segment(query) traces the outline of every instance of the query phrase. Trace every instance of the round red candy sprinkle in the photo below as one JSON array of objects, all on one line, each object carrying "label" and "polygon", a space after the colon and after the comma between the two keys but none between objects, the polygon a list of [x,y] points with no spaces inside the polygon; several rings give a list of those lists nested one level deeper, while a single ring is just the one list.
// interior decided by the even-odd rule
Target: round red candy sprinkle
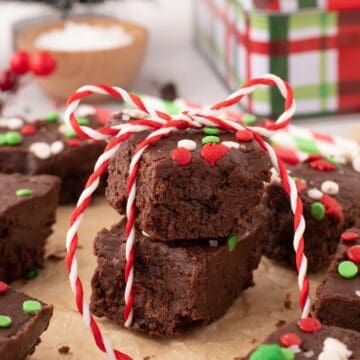
[{"label": "round red candy sprinkle", "polygon": [[302,340],[297,334],[293,333],[286,333],[280,337],[280,342],[284,347],[297,346],[295,345],[299,346],[302,344]]},{"label": "round red candy sprinkle", "polygon": [[179,147],[179,148],[174,149],[171,154],[172,155],[172,159],[178,163],[178,164],[183,166],[187,165],[191,162],[192,156],[191,152],[187,149],[183,147]]},{"label": "round red candy sprinkle", "polygon": [[23,136],[28,136],[32,135],[36,133],[36,127],[34,125],[28,124],[22,127],[20,131]]},{"label": "round red candy sprinkle", "polygon": [[305,318],[298,321],[298,325],[301,330],[307,333],[313,333],[318,331],[321,329],[321,325],[320,321],[314,318]]},{"label": "round red candy sprinkle", "polygon": [[66,141],[66,145],[70,147],[76,147],[80,146],[81,142],[80,140],[76,139],[67,139]]},{"label": "round red candy sprinkle", "polygon": [[314,160],[310,162],[310,166],[315,169],[321,171],[334,171],[336,170],[336,166],[333,164],[327,161],[322,159],[317,159],[319,160]]},{"label": "round red candy sprinkle", "polygon": [[355,232],[348,231],[341,234],[341,240],[344,241],[354,241],[360,238],[360,236],[359,234]]},{"label": "round red candy sprinkle", "polygon": [[3,294],[7,292],[9,288],[9,286],[5,283],[1,281],[0,282],[0,294]]},{"label": "round red candy sprinkle", "polygon": [[210,143],[209,143],[202,147],[202,148],[200,153],[202,158],[206,160],[210,165],[211,167],[215,166],[217,161],[224,157],[229,151],[229,148],[222,144]]},{"label": "round red candy sprinkle", "polygon": [[246,142],[250,141],[254,139],[254,136],[252,132],[248,130],[240,130],[236,132],[236,136],[237,140],[241,141],[242,142]]},{"label": "round red candy sprinkle", "polygon": [[349,248],[347,252],[348,259],[355,263],[360,263],[360,246],[353,246]]}]

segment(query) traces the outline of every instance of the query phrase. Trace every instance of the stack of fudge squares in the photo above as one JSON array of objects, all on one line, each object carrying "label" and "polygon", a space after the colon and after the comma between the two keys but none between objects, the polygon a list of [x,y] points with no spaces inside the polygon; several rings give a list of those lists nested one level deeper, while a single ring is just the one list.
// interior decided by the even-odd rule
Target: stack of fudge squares
[{"label": "stack of fudge squares", "polygon": [[[137,183],[136,208],[136,235],[133,319],[133,329],[155,336],[180,336],[193,327],[206,325],[222,316],[242,291],[253,285],[253,272],[258,266],[262,253],[262,244],[265,234],[264,183],[270,181],[270,160],[258,143],[250,137],[219,132],[216,128],[206,128],[202,131],[177,133],[149,147],[141,159]],[[100,231],[95,239],[94,251],[97,258],[97,266],[92,282],[91,310],[95,315],[107,317],[123,325],[124,294],[125,242],[125,219],[109,228]],[[106,196],[109,203],[121,214],[125,214],[126,200],[126,189],[129,167],[136,145],[147,137],[148,133],[138,133],[122,144],[110,162]]]}]

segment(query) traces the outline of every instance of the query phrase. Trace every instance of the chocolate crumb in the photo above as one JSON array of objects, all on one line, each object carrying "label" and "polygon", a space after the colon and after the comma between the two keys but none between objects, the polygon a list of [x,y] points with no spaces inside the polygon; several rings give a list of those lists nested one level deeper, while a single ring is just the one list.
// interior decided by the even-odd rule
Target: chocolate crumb
[{"label": "chocolate crumb", "polygon": [[173,83],[171,82],[169,82],[165,84],[160,88],[160,97],[164,100],[170,101],[174,101],[178,97],[176,85]]},{"label": "chocolate crumb", "polygon": [[286,323],[286,321],[284,320],[278,320],[278,321],[275,326],[277,327],[275,328],[279,328],[285,325]]},{"label": "chocolate crumb", "polygon": [[58,348],[58,352],[63,355],[69,354],[70,350],[70,347],[68,346],[60,346],[62,347]]},{"label": "chocolate crumb", "polygon": [[252,338],[250,341],[251,344],[254,345],[259,341],[255,338]]},{"label": "chocolate crumb", "polygon": [[291,294],[289,293],[287,293],[284,301],[284,305],[285,309],[290,310],[292,307]]}]

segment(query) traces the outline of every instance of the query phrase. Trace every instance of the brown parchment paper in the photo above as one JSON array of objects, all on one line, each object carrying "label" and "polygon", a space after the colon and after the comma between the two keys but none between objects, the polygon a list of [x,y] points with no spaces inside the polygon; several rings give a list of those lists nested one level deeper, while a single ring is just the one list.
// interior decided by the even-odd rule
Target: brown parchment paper
[{"label": "brown parchment paper", "polygon": [[[172,340],[159,340],[140,335],[124,329],[104,319],[99,320],[100,326],[118,349],[130,355],[135,359],[158,360],[172,359],[203,360],[233,359],[244,355],[263,340],[275,327],[280,320],[288,321],[299,317],[300,313],[297,303],[298,291],[295,273],[276,265],[264,258],[255,275],[256,286],[243,293],[229,310],[224,317],[207,327],[193,331],[183,338]],[[48,330],[42,337],[42,341],[30,359],[34,360],[81,359],[94,360],[107,358],[96,347],[90,335],[84,327],[81,316],[75,310],[74,298],[70,288],[63,259],[58,258],[64,257],[65,235],[72,206],[58,208],[58,218],[54,234],[49,238],[47,253],[49,257],[45,266],[37,278],[28,282],[22,281],[14,283],[14,287],[55,306],[55,313]],[[96,262],[92,252],[92,243],[96,233],[102,228],[110,226],[121,218],[102,198],[98,198],[91,205],[85,214],[80,233],[80,247],[78,251],[79,271],[85,287],[85,294],[88,300],[90,293],[90,281]],[[316,274],[311,283],[313,292],[323,274]],[[59,354],[58,349],[62,346],[70,346],[70,353],[66,355]]]}]

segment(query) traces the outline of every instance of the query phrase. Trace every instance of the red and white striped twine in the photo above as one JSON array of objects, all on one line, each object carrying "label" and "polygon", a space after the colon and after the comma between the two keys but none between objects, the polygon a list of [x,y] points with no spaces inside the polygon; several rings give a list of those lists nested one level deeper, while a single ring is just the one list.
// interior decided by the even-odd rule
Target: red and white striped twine
[{"label": "red and white striped twine", "polygon": [[[140,159],[147,147],[156,142],[166,135],[187,129],[201,129],[207,126],[216,127],[224,131],[234,132],[245,129],[252,131],[256,140],[269,155],[273,166],[279,173],[283,187],[290,198],[291,208],[294,215],[294,235],[293,244],[296,255],[296,261],[298,272],[298,283],[300,290],[299,300],[303,317],[309,316],[311,304],[309,294],[309,282],[307,274],[307,259],[304,253],[304,242],[303,235],[305,227],[305,222],[303,216],[303,207],[294,182],[288,174],[284,165],[272,147],[261,138],[270,136],[279,129],[286,128],[295,112],[295,102],[292,89],[288,84],[275,75],[269,74],[249,81],[241,88],[226,99],[206,109],[196,109],[173,116],[151,108],[146,107],[141,98],[118,87],[111,87],[102,84],[94,86],[84,86],[69,97],[65,114],[65,121],[67,125],[72,127],[80,138],[98,140],[109,140],[103,153],[98,159],[73,212],[70,219],[70,225],[66,238],[66,247],[67,251],[66,264],[72,290],[75,296],[77,308],[82,315],[85,325],[90,330],[99,349],[107,354],[109,359],[132,359],[127,355],[112,348],[108,340],[101,332],[96,322],[90,313],[88,305],[84,298],[83,286],[78,274],[78,265],[76,255],[76,251],[78,243],[78,230],[85,211],[91,200],[92,195],[98,187],[100,177],[106,169],[110,159],[117,151],[121,142],[125,141],[137,132],[149,131],[147,138],[137,145],[130,165],[126,191],[127,195],[126,217],[127,221],[125,230],[126,240],[125,296],[124,321],[126,327],[132,325],[134,294],[133,288],[134,274],[136,197],[136,181]],[[277,86],[285,100],[285,110],[273,125],[267,128],[257,127],[247,127],[235,121],[221,119],[219,115],[227,108],[237,104],[246,95],[250,94],[258,87],[263,85]],[[93,129],[87,126],[80,126],[74,113],[82,98],[95,94],[110,95],[127,103],[147,114],[145,119],[135,120],[108,128]]]}]

